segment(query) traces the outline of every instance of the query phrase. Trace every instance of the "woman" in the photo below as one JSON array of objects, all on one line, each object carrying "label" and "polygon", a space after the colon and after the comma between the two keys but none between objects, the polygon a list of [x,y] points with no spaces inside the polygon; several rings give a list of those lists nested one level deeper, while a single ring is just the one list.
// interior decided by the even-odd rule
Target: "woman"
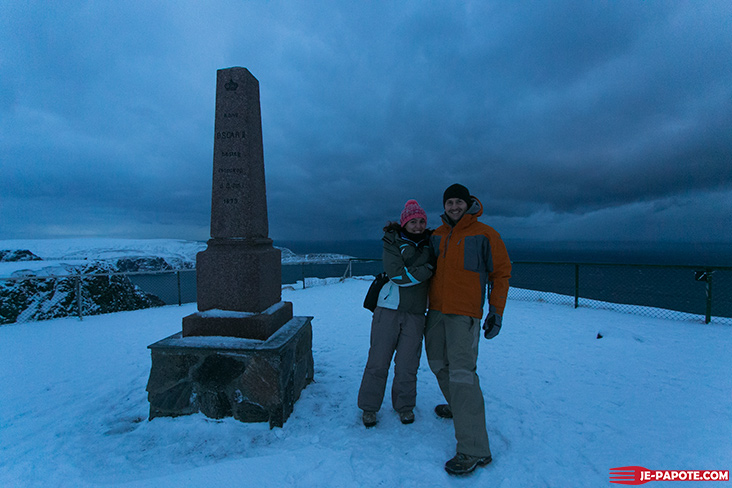
[{"label": "woman", "polygon": [[384,227],[383,248],[383,262],[384,270],[390,279],[380,292],[372,323],[369,354],[358,396],[358,407],[363,410],[362,421],[367,428],[377,424],[376,412],[380,409],[383,399],[391,360],[394,355],[394,375],[391,394],[393,408],[398,412],[402,424],[410,424],[415,420],[413,411],[416,400],[416,376],[420,361],[429,283],[433,270],[429,245],[430,231],[426,229],[426,213],[415,200],[409,200],[402,211],[399,224],[391,222]]}]

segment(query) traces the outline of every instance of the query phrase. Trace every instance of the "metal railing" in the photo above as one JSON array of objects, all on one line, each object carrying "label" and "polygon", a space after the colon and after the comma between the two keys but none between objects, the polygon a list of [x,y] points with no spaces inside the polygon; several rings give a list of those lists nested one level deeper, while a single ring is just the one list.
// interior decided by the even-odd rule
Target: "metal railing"
[{"label": "metal railing", "polygon": [[[732,267],[677,266],[515,261],[513,267],[509,299],[537,301],[580,307],[606,309],[655,317],[732,325]],[[0,278],[0,324],[41,320],[63,316],[82,316],[157,306],[196,302],[196,269],[152,272],[123,272],[100,274],[77,274],[58,276],[31,276]],[[382,271],[381,259],[355,258],[331,263],[282,263],[282,283],[305,288],[325,278],[346,278],[354,276],[373,276]]]},{"label": "metal railing", "polygon": [[291,263],[283,263],[282,272],[282,285],[289,284],[307,288],[309,283],[314,283],[318,280],[338,277],[342,280],[355,276],[365,276],[372,275],[374,276],[382,271],[382,264],[380,259],[360,258],[352,258],[346,260],[336,261],[325,263],[311,262]]},{"label": "metal railing", "polygon": [[732,324],[732,267],[609,264],[605,263],[533,262],[513,262],[509,299],[545,301],[551,303],[570,305],[574,307],[604,308],[629,313],[678,320],[688,320]]}]

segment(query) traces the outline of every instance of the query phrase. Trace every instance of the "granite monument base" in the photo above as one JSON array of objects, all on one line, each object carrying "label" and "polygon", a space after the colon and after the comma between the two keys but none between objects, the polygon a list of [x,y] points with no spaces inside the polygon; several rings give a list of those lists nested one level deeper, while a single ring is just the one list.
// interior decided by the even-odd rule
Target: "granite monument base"
[{"label": "granite monument base", "polygon": [[183,337],[181,332],[148,346],[152,356],[152,366],[147,387],[151,420],[156,417],[189,415],[200,412],[211,418],[233,417],[244,422],[269,422],[270,427],[281,427],[292,412],[294,405],[304,388],[313,380],[314,372],[311,317],[293,317],[265,341],[232,337],[206,336]]},{"label": "granite monument base", "polygon": [[293,318],[293,312],[292,303],[281,301],[261,313],[253,313],[218,310],[211,310],[203,312],[197,312],[182,318],[182,337],[199,336],[225,336],[260,340],[265,341],[283,325]]},{"label": "granite monument base", "polygon": [[197,280],[197,295],[198,311],[204,311],[214,309],[244,312],[261,312],[281,301],[281,251],[273,247],[270,239],[262,238],[232,239],[215,238],[209,240],[207,249],[197,254],[196,262]]}]

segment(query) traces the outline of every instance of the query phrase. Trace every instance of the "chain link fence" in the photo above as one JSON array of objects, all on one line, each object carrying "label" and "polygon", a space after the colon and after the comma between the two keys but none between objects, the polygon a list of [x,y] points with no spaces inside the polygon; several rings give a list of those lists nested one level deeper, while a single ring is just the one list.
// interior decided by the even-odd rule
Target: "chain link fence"
[{"label": "chain link fence", "polygon": [[[654,317],[732,325],[732,267],[708,267],[529,262],[514,262],[509,299],[535,301],[578,307],[605,309]],[[112,273],[105,274],[0,278],[0,324],[34,321],[67,316],[82,316],[196,302],[196,274],[195,269],[169,271]],[[347,278],[353,276],[374,276],[382,271],[381,261],[374,259],[353,259],[330,263],[282,263],[282,284],[305,288],[325,278]]]},{"label": "chain link fence", "polygon": [[732,325],[732,267],[709,267],[573,263],[514,262],[513,266],[509,299],[537,301],[574,306],[613,310],[628,313],[677,320],[687,320]]}]

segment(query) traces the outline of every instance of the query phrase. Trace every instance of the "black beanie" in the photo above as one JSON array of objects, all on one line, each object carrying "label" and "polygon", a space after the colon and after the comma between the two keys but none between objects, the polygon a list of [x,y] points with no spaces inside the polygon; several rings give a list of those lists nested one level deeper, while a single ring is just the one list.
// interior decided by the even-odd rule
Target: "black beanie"
[{"label": "black beanie", "polygon": [[469,190],[464,186],[456,183],[452,185],[446,189],[443,195],[443,206],[448,199],[454,198],[458,198],[464,201],[469,205],[470,205],[472,199],[471,199]]}]

